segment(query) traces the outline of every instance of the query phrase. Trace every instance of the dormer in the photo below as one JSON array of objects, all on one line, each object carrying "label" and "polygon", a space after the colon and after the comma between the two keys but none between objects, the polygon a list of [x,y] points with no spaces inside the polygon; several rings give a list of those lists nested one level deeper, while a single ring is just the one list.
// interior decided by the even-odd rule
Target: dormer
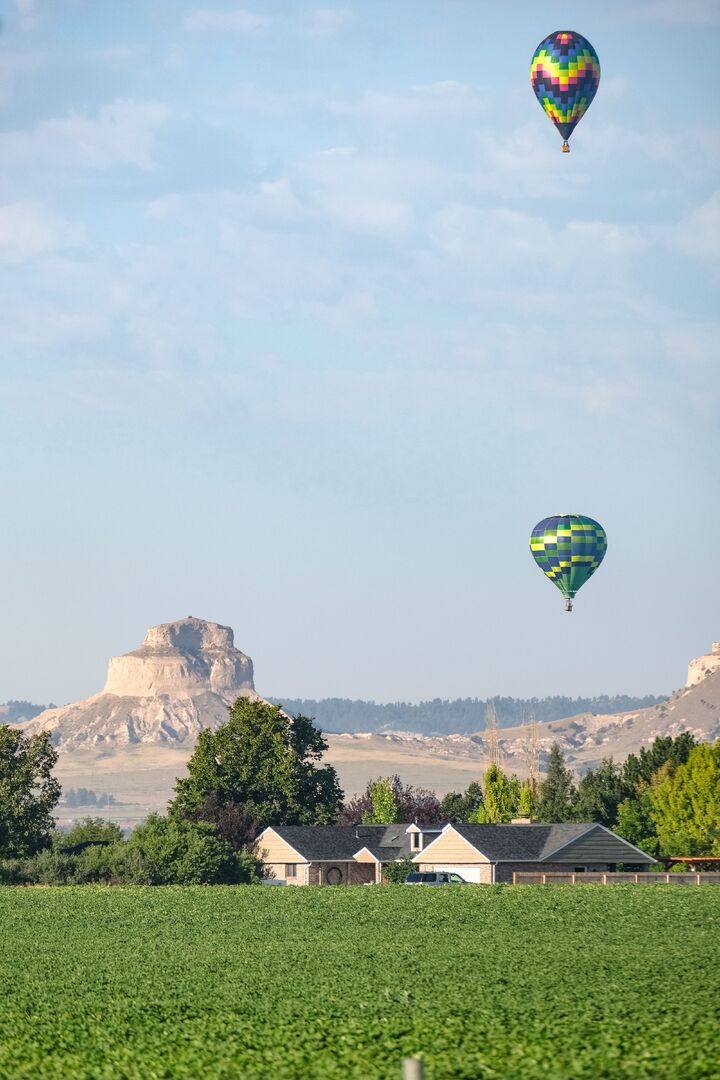
[{"label": "dormer", "polygon": [[422,850],[424,843],[424,835],[422,829],[414,823],[406,829],[406,833],[410,836],[410,847],[411,853],[415,854]]}]

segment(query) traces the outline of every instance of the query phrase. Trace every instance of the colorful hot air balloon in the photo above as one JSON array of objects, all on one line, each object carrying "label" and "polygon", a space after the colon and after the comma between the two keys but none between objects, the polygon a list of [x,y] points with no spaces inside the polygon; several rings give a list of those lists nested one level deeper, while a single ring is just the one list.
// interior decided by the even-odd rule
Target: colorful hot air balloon
[{"label": "colorful hot air balloon", "polygon": [[537,564],[546,575],[560,590],[565,598],[565,611],[572,611],[572,601],[577,592],[599,567],[607,549],[607,537],[603,528],[597,521],[582,515],[568,514],[548,517],[537,524],[532,531],[530,542],[531,553]]},{"label": "colorful hot air balloon", "polygon": [[531,84],[539,102],[563,138],[563,152],[569,152],[568,140],[575,127],[587,110],[597,91],[600,79],[600,63],[594,48],[582,35],[571,31],[558,31],[546,38],[537,48],[531,61]]}]

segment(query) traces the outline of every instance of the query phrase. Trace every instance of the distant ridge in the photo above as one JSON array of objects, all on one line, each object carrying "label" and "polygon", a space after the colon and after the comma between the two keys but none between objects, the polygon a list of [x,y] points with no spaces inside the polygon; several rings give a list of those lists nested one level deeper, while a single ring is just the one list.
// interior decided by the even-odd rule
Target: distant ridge
[{"label": "distant ridge", "polygon": [[282,706],[293,715],[302,714],[314,718],[321,729],[329,733],[363,733],[399,731],[434,736],[477,733],[484,730],[487,706],[495,706],[499,728],[514,727],[526,723],[531,713],[537,722],[546,723],[583,714],[613,715],[661,704],[666,698],[658,696],[603,695],[591,698],[574,698],[555,696],[542,698],[518,699],[512,697],[445,699],[435,699],[418,703],[397,702],[382,705],[371,701],[338,698],[308,699],[270,697],[269,701]]}]

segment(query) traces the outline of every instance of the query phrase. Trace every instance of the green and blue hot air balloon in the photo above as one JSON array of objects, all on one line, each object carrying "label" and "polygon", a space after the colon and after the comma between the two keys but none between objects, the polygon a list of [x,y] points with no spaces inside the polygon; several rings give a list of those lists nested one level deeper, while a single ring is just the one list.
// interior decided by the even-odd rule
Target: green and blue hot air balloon
[{"label": "green and blue hot air balloon", "polygon": [[596,94],[600,80],[600,63],[596,52],[588,40],[575,31],[558,31],[545,38],[536,49],[531,62],[531,83],[537,99],[563,139],[562,152],[569,152],[569,139],[577,124],[581,120]]},{"label": "green and blue hot air balloon", "polygon": [[554,515],[542,520],[533,528],[530,540],[531,553],[537,564],[546,575],[561,591],[565,599],[565,611],[572,611],[574,597],[583,584],[594,574],[604,557],[607,547],[607,536],[602,526],[592,518],[577,514]]}]

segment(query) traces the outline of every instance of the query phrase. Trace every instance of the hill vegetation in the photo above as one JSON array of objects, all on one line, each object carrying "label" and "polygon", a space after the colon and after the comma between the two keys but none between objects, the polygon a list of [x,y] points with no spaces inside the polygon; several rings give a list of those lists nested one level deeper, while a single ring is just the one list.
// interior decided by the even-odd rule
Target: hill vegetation
[{"label": "hill vegetation", "polygon": [[531,713],[538,722],[544,723],[586,713],[603,715],[621,713],[660,704],[666,698],[655,696],[602,695],[594,697],[580,697],[552,696],[541,698],[520,699],[511,697],[442,699],[438,698],[418,703],[400,702],[381,704],[371,701],[336,698],[315,699],[267,698],[275,704],[280,704],[290,713],[312,717],[323,731],[330,733],[367,733],[393,730],[428,735],[470,734],[484,730],[487,708],[494,706],[499,728],[513,727],[527,722]]}]

